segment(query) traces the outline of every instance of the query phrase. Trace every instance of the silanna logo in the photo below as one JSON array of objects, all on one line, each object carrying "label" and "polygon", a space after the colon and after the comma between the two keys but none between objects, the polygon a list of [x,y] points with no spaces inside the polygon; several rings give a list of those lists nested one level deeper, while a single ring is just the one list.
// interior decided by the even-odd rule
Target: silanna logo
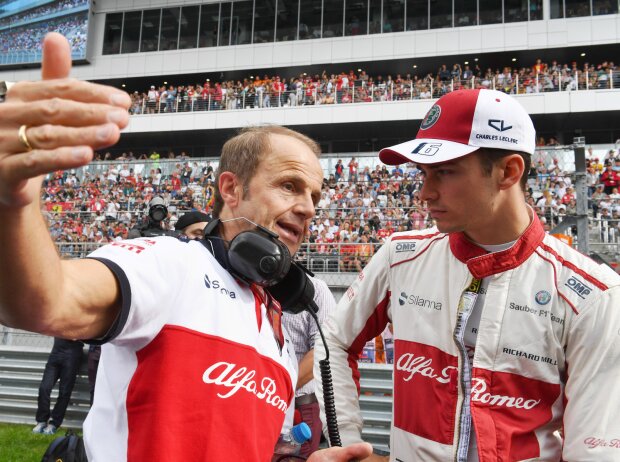
[{"label": "silanna logo", "polygon": [[414,251],[416,248],[416,243],[414,242],[399,242],[398,244],[397,242],[395,249],[396,253],[403,252],[407,252]]},{"label": "silanna logo", "polygon": [[580,298],[584,299],[591,293],[592,289],[583,282],[574,276],[571,276],[565,284],[568,288],[575,292]]},{"label": "silanna logo", "polygon": [[220,282],[217,280],[210,280],[209,276],[205,273],[204,279],[204,283],[207,289],[211,289],[219,291],[219,293],[229,296],[231,299],[235,299],[236,295],[234,291],[230,291],[224,287],[220,286]]},{"label": "silanna logo", "polygon": [[403,306],[407,304],[422,307],[428,309],[433,309],[441,312],[442,307],[442,303],[438,302],[415,295],[409,295],[402,291],[399,298],[399,305]]}]

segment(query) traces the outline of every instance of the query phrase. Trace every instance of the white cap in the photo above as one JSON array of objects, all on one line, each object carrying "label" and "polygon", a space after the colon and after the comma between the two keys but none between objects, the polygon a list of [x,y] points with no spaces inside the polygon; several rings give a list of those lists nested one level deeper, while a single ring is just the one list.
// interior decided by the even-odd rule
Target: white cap
[{"label": "white cap", "polygon": [[415,139],[398,145],[382,149],[379,154],[381,161],[390,165],[402,164],[410,161],[422,164],[431,164],[449,161],[468,154],[480,148],[491,148],[533,154],[535,149],[535,130],[530,117],[521,105],[513,97],[495,90],[478,89],[474,90],[458,90],[444,95],[430,109],[423,120]]}]

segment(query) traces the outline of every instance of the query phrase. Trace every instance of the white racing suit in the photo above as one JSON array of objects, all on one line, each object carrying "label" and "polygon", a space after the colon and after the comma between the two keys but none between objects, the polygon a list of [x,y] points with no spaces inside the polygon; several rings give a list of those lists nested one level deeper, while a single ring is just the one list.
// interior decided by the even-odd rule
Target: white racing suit
[{"label": "white racing suit", "polygon": [[[545,232],[537,217],[511,248],[491,254],[467,240],[462,233],[444,234],[434,229],[393,234],[344,295],[325,328],[330,354],[339,429],[344,445],[361,441],[362,419],[358,400],[359,388],[358,355],[366,341],[381,333],[390,320],[394,329],[393,416],[390,441],[391,461],[466,461],[470,437],[475,433],[480,462],[536,460],[553,461],[620,461],[620,277],[609,268],[597,264]],[[462,341],[463,311],[472,280],[488,278],[471,369]],[[325,356],[321,342],[316,342],[316,362]],[[320,399],[323,422],[325,417],[322,396]]]}]

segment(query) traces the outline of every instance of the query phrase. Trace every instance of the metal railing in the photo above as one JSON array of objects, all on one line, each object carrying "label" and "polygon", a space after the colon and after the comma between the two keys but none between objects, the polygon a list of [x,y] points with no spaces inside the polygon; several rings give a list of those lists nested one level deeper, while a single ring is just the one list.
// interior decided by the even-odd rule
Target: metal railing
[{"label": "metal railing", "polygon": [[[352,243],[333,242],[329,243],[303,243],[295,256],[295,260],[301,263],[314,273],[357,273],[365,267],[374,253],[381,247],[382,243]],[[615,256],[620,262],[620,220],[593,218],[590,222],[590,231],[591,245],[601,247],[605,252]],[[55,242],[61,256],[66,259],[83,258],[98,248],[111,242]],[[549,228],[563,220],[567,215],[559,214],[555,216],[558,220],[557,222],[549,223]],[[575,232],[570,227],[565,233],[572,238],[576,237]]]},{"label": "metal railing", "polygon": [[[16,342],[10,345],[0,345],[0,422],[34,425],[37,408],[37,402],[38,390],[49,353],[51,349],[52,339],[32,333],[28,338],[24,332],[14,332],[13,337]],[[63,427],[68,428],[81,429],[84,420],[90,408],[90,394],[87,374],[87,355],[85,350],[82,362],[65,416]],[[27,338],[33,340],[34,336],[40,337],[36,344],[48,343],[48,347],[40,347],[24,344],[23,339]],[[58,398],[58,386],[52,391],[52,402]]]},{"label": "metal railing", "polygon": [[566,72],[540,73],[530,76],[522,76],[517,73],[497,74],[486,77],[472,77],[468,79],[453,78],[445,80],[426,78],[417,82],[401,83],[388,82],[384,83],[368,83],[364,81],[356,81],[345,86],[327,84],[303,85],[293,89],[279,90],[252,86],[225,88],[198,93],[191,90],[180,95],[176,90],[162,92],[165,96],[160,95],[149,97],[147,93],[130,95],[133,101],[130,111],[133,114],[152,114],[213,111],[258,108],[262,109],[288,107],[401,101],[438,98],[451,91],[470,88],[485,88],[498,90],[510,94],[522,94],[620,88],[620,70],[610,70],[602,72],[576,71],[570,70]]}]

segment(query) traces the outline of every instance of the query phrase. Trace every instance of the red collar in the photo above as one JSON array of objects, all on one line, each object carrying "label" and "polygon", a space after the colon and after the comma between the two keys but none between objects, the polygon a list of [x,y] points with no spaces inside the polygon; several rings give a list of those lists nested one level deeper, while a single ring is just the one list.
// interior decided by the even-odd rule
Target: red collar
[{"label": "red collar", "polygon": [[466,264],[474,277],[478,278],[482,278],[486,277],[515,268],[528,259],[542,241],[545,235],[545,232],[541,223],[537,216],[534,213],[534,218],[528,227],[511,248],[502,251],[493,253],[489,253],[484,249],[469,240],[462,232],[449,234],[450,247],[453,254],[459,261]]}]

